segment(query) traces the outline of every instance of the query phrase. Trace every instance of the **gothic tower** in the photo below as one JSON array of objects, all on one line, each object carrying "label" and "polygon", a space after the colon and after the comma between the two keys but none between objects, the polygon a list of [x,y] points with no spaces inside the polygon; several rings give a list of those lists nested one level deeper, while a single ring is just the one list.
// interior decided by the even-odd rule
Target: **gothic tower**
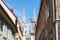
[{"label": "gothic tower", "polygon": [[36,14],[35,9],[34,7],[33,15],[30,23],[26,24],[25,21],[26,23],[26,19],[24,13],[24,9],[22,12],[21,25],[23,33],[23,39],[21,40],[35,40],[35,30],[36,18]]},{"label": "gothic tower", "polygon": [[37,19],[36,18],[36,12],[34,7],[34,9],[33,14],[31,22],[34,23],[36,23]]},{"label": "gothic tower", "polygon": [[35,26],[37,21],[36,16],[36,12],[34,7],[33,14],[30,25],[31,29],[31,40],[35,40],[35,31],[36,27]]},{"label": "gothic tower", "polygon": [[33,14],[30,25],[31,27],[31,34],[34,34],[35,32],[35,26],[37,21],[36,16],[36,12],[34,7],[34,9]]},{"label": "gothic tower", "polygon": [[25,24],[26,21],[25,14],[23,13],[25,13],[23,8],[22,12],[22,16],[20,21],[23,34],[24,36],[25,33],[26,22]]}]

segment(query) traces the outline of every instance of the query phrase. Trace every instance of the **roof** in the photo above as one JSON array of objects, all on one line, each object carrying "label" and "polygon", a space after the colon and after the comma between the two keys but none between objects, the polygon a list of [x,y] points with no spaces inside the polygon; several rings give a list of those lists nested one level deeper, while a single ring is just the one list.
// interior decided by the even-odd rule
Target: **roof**
[{"label": "roof", "polygon": [[15,22],[16,18],[17,18],[13,12],[13,9],[8,7],[4,2],[3,0],[0,0],[0,4],[9,16],[15,25]]},{"label": "roof", "polygon": [[[0,6],[4,13],[6,13],[7,18],[9,18],[11,23],[13,24],[11,25],[14,25],[14,28],[16,31],[14,32],[17,32],[17,17],[14,15],[13,10],[6,5],[2,0],[0,0]],[[13,26],[12,26],[12,27],[13,27]]]}]

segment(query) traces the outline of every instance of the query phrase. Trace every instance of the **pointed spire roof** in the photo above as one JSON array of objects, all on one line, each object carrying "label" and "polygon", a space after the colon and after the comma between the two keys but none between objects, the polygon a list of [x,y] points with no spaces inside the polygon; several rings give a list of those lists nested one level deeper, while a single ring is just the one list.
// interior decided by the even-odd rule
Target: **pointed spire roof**
[{"label": "pointed spire roof", "polygon": [[22,9],[22,17],[26,16],[24,14],[24,9]]},{"label": "pointed spire roof", "polygon": [[34,7],[33,16],[34,17],[36,17],[36,12]]},{"label": "pointed spire roof", "polygon": [[22,9],[22,21],[25,23],[26,20],[25,15],[24,9]]},{"label": "pointed spire roof", "polygon": [[32,18],[32,22],[36,22],[36,12],[34,7],[34,9]]},{"label": "pointed spire roof", "polygon": [[22,11],[22,16],[20,22],[20,23],[23,31],[24,27],[26,27],[26,23],[25,12],[23,8]]}]

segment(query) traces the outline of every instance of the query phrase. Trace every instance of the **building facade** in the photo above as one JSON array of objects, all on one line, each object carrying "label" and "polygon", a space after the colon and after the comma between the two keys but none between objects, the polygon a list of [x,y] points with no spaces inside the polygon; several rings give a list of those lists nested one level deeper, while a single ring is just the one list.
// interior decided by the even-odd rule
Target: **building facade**
[{"label": "building facade", "polygon": [[35,38],[36,36],[35,40],[56,40],[56,33],[57,33],[55,24],[56,20],[56,16],[55,13],[56,11],[55,6],[56,8],[55,4],[55,0],[41,0],[41,4],[38,17],[36,29],[36,33]]},{"label": "building facade", "polygon": [[56,40],[60,40],[60,0],[55,0],[55,4],[56,8],[55,6],[56,10],[56,24],[55,22],[56,30]]},{"label": "building facade", "polygon": [[22,13],[22,17],[20,21],[21,26],[23,34],[23,36],[22,40],[35,40],[35,30],[36,26],[35,28],[36,22],[36,17],[35,12],[36,14],[35,9],[34,7],[33,16],[30,23],[26,23],[26,19],[24,13],[25,13],[23,9]]},{"label": "building facade", "polygon": [[17,18],[9,8],[3,1],[4,0],[0,0],[0,40],[16,40],[15,37],[15,33],[17,33]]},{"label": "building facade", "polygon": [[30,31],[31,36],[31,40],[35,40],[35,33],[37,23],[36,25],[37,22],[36,13],[35,8],[34,7],[33,15],[31,20],[30,27],[31,28]]},{"label": "building facade", "polygon": [[23,35],[22,32],[20,24],[20,21],[17,21],[17,30],[18,28],[17,40],[22,40]]}]

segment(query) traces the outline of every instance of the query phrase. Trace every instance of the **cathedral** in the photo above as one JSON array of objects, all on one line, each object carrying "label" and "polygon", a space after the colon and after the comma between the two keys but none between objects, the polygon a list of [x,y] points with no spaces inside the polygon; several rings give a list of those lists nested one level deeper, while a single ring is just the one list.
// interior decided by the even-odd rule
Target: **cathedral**
[{"label": "cathedral", "polygon": [[36,26],[35,28],[37,20],[36,17],[36,12],[34,7],[33,14],[33,15],[31,19],[30,23],[27,24],[26,22],[25,13],[24,8],[22,11],[22,16],[20,22],[21,27],[23,34],[23,39],[21,40],[35,40],[35,30]]}]

